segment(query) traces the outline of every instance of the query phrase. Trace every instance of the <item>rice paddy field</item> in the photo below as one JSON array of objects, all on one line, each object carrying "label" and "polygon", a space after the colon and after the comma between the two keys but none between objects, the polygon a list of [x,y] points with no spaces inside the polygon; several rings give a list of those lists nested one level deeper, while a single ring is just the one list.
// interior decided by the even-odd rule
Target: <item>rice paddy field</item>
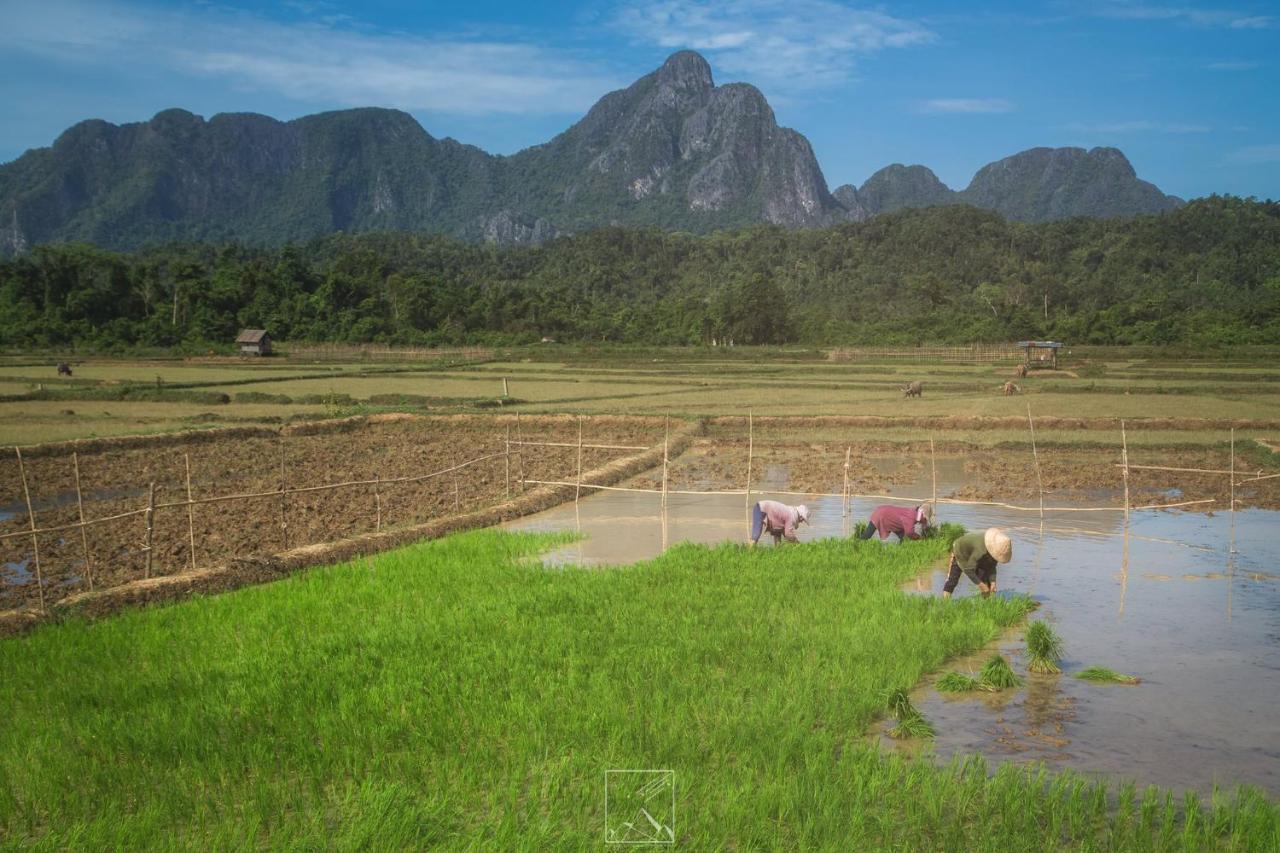
[{"label": "rice paddy field", "polygon": [[[1280,731],[1275,728],[1280,478],[1235,487],[1216,473],[1133,471],[1133,502],[1206,501],[1179,511],[1087,512],[1122,501],[1121,442],[1133,464],[1237,470],[1254,477],[1280,471],[1280,370],[1262,353],[1191,359],[1118,350],[1076,352],[1054,370],[1014,379],[1012,366],[830,361],[818,352],[606,352],[544,346],[453,364],[226,359],[75,362],[70,380],[30,357],[0,362],[0,445],[299,421],[367,413],[506,414],[661,415],[699,427],[682,454],[625,482],[628,488],[711,492],[752,486],[752,495],[605,492],[503,525],[293,574],[274,582],[95,619],[66,614],[0,644],[0,848],[586,849],[623,841],[665,841],[690,849],[1021,850],[1280,850]],[[1012,532],[1016,553],[992,598],[976,596],[964,580],[952,601],[939,598],[952,526],[918,543],[851,540],[876,499],[839,499],[846,457],[851,492],[1034,504],[1041,482],[1052,511],[1043,519],[1014,506],[941,504],[942,519],[974,530],[996,523]],[[746,500],[807,501],[814,515],[798,546],[748,548],[742,543]],[[546,477],[570,477],[573,450],[560,447]],[[661,416],[630,444],[661,442]],[[902,384],[923,380],[922,399],[903,399]],[[1035,453],[1025,421],[1035,415]]]}]

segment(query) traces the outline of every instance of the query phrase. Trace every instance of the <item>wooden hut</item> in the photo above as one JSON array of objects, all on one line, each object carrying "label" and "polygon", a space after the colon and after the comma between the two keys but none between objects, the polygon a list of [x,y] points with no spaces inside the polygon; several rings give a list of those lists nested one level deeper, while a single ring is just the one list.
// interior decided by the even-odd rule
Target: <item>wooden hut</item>
[{"label": "wooden hut", "polygon": [[1028,368],[1057,368],[1057,358],[1058,350],[1064,345],[1060,342],[1046,341],[1020,341],[1016,345],[1025,351],[1025,363]]},{"label": "wooden hut", "polygon": [[271,351],[271,345],[269,336],[266,330],[258,329],[244,329],[237,338],[236,342],[242,354],[257,355],[268,355]]}]

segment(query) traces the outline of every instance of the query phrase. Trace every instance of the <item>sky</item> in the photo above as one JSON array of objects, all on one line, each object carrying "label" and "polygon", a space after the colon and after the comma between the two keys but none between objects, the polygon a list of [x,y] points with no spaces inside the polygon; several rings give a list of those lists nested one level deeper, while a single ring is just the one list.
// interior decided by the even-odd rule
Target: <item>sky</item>
[{"label": "sky", "polygon": [[470,0],[464,3],[312,0],[159,3],[147,0],[0,0],[0,70],[6,90],[0,120],[0,163],[52,142],[63,130],[81,120],[144,121],[165,108],[182,107],[207,118],[219,112],[259,112],[285,120],[316,112],[360,106],[395,107],[413,114],[426,130],[505,155],[547,140],[580,118],[602,96],[654,70],[676,49],[696,49],[710,61],[717,84],[747,81],[762,90],[781,123],[808,136],[830,187],[861,183],[888,163],[925,164],[953,189],[963,189],[982,165],[1035,146],[1116,146],[1128,156],[1140,177],[1184,199],[1218,193],[1280,200],[1280,3],[1251,0],[1223,3],[1146,0],[1028,0],[1004,3],[908,2],[859,3],[836,0],[648,0],[557,2]]}]

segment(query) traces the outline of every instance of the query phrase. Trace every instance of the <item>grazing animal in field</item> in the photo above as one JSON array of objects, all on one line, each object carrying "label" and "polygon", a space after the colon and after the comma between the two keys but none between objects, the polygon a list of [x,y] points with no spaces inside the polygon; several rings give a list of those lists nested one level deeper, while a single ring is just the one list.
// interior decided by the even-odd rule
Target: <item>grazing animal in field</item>
[{"label": "grazing animal in field", "polygon": [[1007,381],[1002,387],[1002,394],[1006,396],[1022,393],[1020,387],[1012,381]]},{"label": "grazing animal in field", "polygon": [[1019,365],[1016,372],[1016,376],[1019,378],[1026,378],[1028,374],[1028,368],[1026,363]]},{"label": "grazing animal in field", "polygon": [[920,381],[912,381],[903,387],[904,397],[921,397],[922,395],[923,383]]},{"label": "grazing animal in field", "polygon": [[62,362],[57,364],[57,372],[59,376],[72,376],[72,370],[69,364],[65,362]]}]

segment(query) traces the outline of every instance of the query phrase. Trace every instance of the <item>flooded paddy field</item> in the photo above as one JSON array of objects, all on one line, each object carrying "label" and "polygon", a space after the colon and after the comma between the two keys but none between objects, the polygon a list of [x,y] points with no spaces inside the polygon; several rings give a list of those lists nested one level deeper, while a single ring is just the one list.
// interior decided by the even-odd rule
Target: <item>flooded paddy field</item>
[{"label": "flooded paddy field", "polygon": [[[1013,562],[999,570],[1000,595],[1028,594],[1042,604],[1034,618],[1047,620],[1063,639],[1062,675],[1029,675],[1020,689],[955,697],[934,690],[931,677],[913,693],[913,701],[938,732],[930,744],[884,740],[885,749],[927,750],[943,762],[956,755],[982,753],[995,765],[1006,761],[1034,763],[1127,781],[1201,791],[1247,783],[1280,797],[1280,564],[1280,512],[1258,509],[1210,514],[1178,511],[1145,511],[1132,514],[1127,537],[1121,512],[1049,512],[1042,529],[1038,513],[942,504],[939,517],[974,530],[995,524],[1009,529],[1015,543]],[[580,531],[585,537],[548,555],[549,564],[619,565],[651,557],[678,541],[710,543],[747,539],[747,509],[744,495],[669,495],[665,514],[658,495],[604,492],[510,524],[512,529]],[[813,526],[801,528],[801,538],[847,537],[878,501],[854,500],[846,517],[838,497],[786,497],[785,502],[809,504]],[[975,672],[995,648],[1027,677],[1020,628],[977,655],[950,663],[941,671]],[[928,493],[923,477],[899,477],[891,460],[875,462],[892,494]],[[1097,684],[1073,677],[1091,665],[1106,667],[1141,678],[1137,686]],[[906,593],[940,595],[947,568],[942,563],[907,586]],[[964,464],[954,459],[939,465],[939,494],[959,490]],[[753,501],[788,485],[788,470],[776,465]],[[1112,495],[1100,494],[1080,505],[1116,505]],[[962,578],[957,597],[975,593],[969,581]]]}]

